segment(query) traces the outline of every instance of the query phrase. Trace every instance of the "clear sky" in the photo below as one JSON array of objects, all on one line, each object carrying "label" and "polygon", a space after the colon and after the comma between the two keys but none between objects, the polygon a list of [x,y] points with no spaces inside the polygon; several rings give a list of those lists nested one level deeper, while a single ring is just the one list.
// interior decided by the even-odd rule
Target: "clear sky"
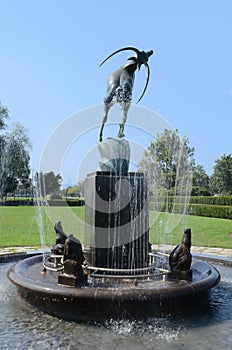
[{"label": "clear sky", "polygon": [[[181,135],[187,135],[191,146],[195,148],[196,163],[203,165],[208,174],[212,173],[215,160],[221,156],[232,152],[232,2],[228,0],[93,0],[86,1],[66,0],[1,0],[0,5],[1,18],[0,23],[0,101],[9,108],[12,121],[19,121],[26,127],[33,145],[31,156],[32,168],[36,172],[45,144],[56,128],[67,118],[86,108],[101,104],[105,93],[107,75],[133,54],[129,51],[115,56],[99,69],[99,63],[112,52],[122,47],[133,46],[146,51],[152,49],[156,52],[149,60],[151,76],[147,91],[140,105],[160,113],[173,127],[178,129]],[[145,79],[144,67],[136,76],[133,101],[135,103],[141,93]],[[86,150],[90,144],[98,143],[98,130],[85,138]],[[65,171],[65,181],[76,182],[71,165]],[[101,123],[102,115],[96,115],[96,123]],[[69,160],[75,163],[75,157]]]}]

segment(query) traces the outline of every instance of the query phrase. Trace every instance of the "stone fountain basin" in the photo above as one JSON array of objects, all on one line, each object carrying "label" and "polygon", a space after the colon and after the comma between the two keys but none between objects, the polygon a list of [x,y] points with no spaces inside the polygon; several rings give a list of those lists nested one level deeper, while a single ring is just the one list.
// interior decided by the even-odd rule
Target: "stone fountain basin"
[{"label": "stone fountain basin", "polygon": [[198,302],[200,298],[207,298],[207,291],[219,283],[220,279],[220,274],[213,266],[204,261],[193,259],[192,267],[193,277],[191,283],[184,280],[170,280],[161,279],[147,282],[129,283],[121,283],[118,287],[100,286],[96,287],[90,286],[78,288],[63,286],[57,284],[58,272],[47,271],[46,273],[42,273],[42,255],[38,255],[21,261],[11,267],[8,271],[8,278],[17,286],[21,296],[31,303],[46,312],[59,317],[71,320],[80,321],[88,321],[123,318],[136,319],[142,319],[154,316],[163,316],[168,313],[177,312],[183,312],[191,306]]}]

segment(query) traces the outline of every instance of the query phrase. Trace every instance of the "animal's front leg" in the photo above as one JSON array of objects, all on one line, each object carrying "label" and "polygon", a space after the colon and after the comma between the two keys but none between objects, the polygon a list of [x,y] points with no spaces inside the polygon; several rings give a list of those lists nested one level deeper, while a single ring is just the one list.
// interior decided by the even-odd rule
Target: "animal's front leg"
[{"label": "animal's front leg", "polygon": [[102,142],[103,128],[104,130],[104,124],[103,122],[100,130],[99,138],[99,142]]}]

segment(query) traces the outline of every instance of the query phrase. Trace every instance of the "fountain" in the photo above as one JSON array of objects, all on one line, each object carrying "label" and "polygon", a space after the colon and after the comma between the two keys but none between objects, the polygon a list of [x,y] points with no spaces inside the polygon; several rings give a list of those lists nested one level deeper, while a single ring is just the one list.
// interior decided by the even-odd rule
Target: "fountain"
[{"label": "fountain", "polygon": [[[79,321],[91,321],[111,319],[141,319],[168,314],[174,310],[180,312],[194,302],[198,303],[201,298],[205,296],[209,289],[217,285],[220,279],[220,273],[209,263],[192,258],[191,251],[191,229],[185,229],[181,243],[170,253],[152,251],[149,241],[149,205],[148,200],[149,188],[148,179],[144,173],[129,171],[130,159],[130,144],[124,137],[124,127],[130,105],[135,71],[143,65],[147,68],[147,80],[142,96],[146,89],[150,74],[148,60],[154,51],[143,52],[131,47],[126,47],[115,52],[104,60],[103,63],[114,54],[126,50],[133,50],[138,56],[129,58],[125,64],[110,76],[104,103],[104,114],[98,149],[101,155],[100,170],[87,175],[85,182],[85,221],[84,248],[76,236],[66,234],[60,221],[55,223],[56,241],[49,255],[44,257],[40,255],[23,260],[11,267],[8,272],[8,277],[18,288],[22,296],[32,304],[51,314],[65,319]],[[108,138],[103,142],[103,130],[110,108],[114,102],[120,103],[123,111],[123,118],[117,137]]]}]

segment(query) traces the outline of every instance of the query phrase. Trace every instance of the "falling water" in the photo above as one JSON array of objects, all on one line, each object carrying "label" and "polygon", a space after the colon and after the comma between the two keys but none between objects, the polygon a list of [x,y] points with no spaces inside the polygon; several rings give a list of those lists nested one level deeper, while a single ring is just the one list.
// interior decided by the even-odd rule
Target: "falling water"
[{"label": "falling water", "polygon": [[4,191],[5,183],[6,173],[5,175],[6,169],[7,156],[9,144],[7,143],[5,143],[1,145],[0,163],[0,200],[2,200],[4,196]]},{"label": "falling water", "polygon": [[[171,156],[175,161],[175,166],[173,170],[169,170],[169,175],[165,177],[166,179],[165,187],[160,180],[165,174],[161,168],[159,163],[154,163],[154,159],[147,159],[147,163],[152,162],[154,164],[149,166],[150,172],[148,173],[149,181],[149,186],[152,191],[152,196],[150,199],[149,207],[152,215],[151,222],[152,226],[152,230],[156,231],[156,239],[158,240],[159,250],[164,253],[167,248],[167,245],[173,245],[173,232],[175,228],[180,222],[184,223],[183,217],[184,217],[190,198],[192,182],[192,174],[190,161],[184,165],[183,158],[187,158],[186,152],[186,148],[182,140],[179,146],[176,141],[173,146],[167,145],[165,147],[170,147]],[[175,183],[172,184],[173,175],[175,175]]]},{"label": "falling water", "polygon": [[47,226],[46,224],[47,222],[47,216],[43,214],[45,214],[45,209],[48,205],[45,194],[45,190],[44,179],[42,174],[36,173],[35,177],[34,178],[34,184],[36,196],[35,198],[36,210],[36,218],[39,232],[43,255],[43,260],[45,260],[48,254],[48,248],[46,242],[46,236],[45,238]]}]

